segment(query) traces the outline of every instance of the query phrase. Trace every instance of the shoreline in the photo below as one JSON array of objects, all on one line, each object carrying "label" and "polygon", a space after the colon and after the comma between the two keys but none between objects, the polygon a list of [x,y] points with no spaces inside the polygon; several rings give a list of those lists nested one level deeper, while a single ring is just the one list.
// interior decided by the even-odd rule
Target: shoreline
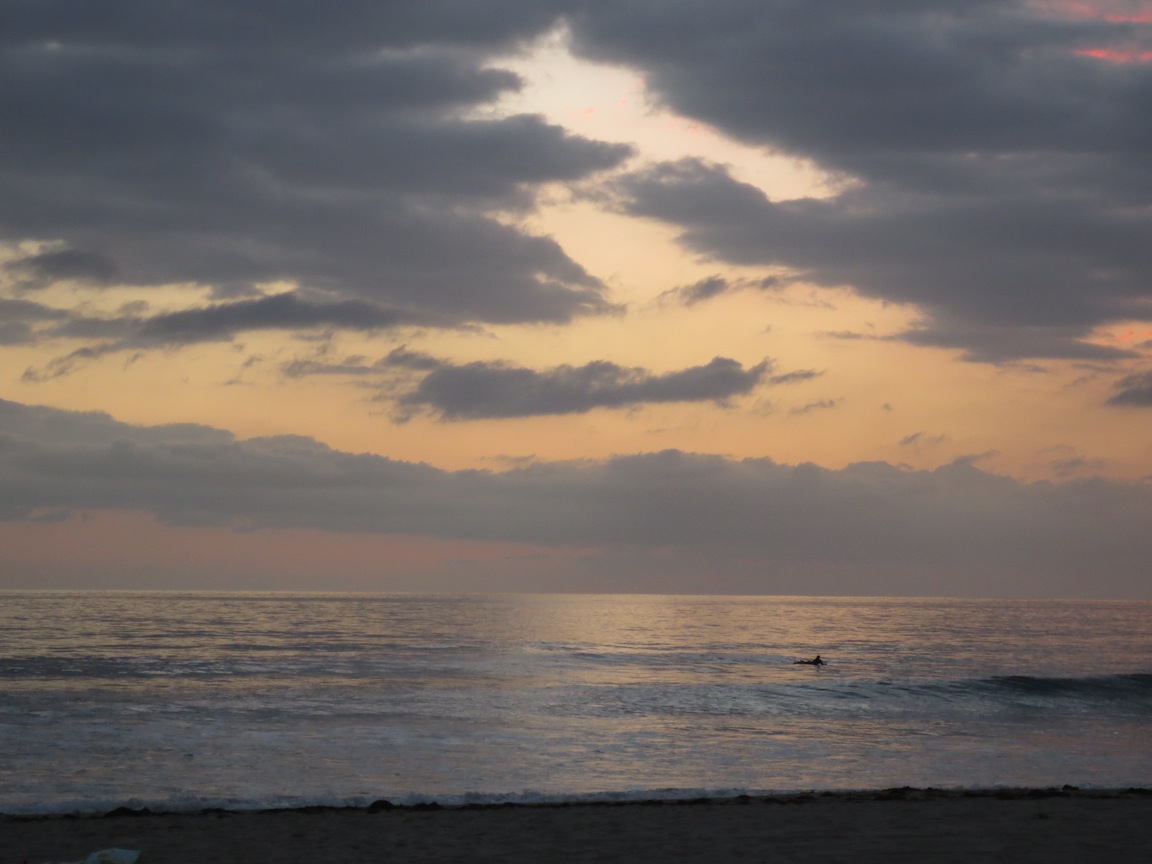
[{"label": "shoreline", "polygon": [[397,804],[381,800],[364,807],[320,806],[257,810],[210,809],[168,813],[122,807],[102,814],[0,815],[0,860],[38,864],[81,861],[92,851],[110,848],[139,849],[142,864],[176,864],[193,860],[242,860],[250,864],[290,864],[319,861],[350,864],[395,860],[416,864],[445,861],[631,861],[638,862],[697,861],[721,864],[776,857],[792,862],[853,860],[860,862],[996,860],[1070,862],[1101,858],[1110,862],[1143,861],[1152,845],[1152,788],[1085,789],[1066,786],[1041,788],[944,789],[904,787],[877,790],[808,792],[704,798],[521,803]]},{"label": "shoreline", "polygon": [[211,806],[187,809],[158,809],[121,805],[106,811],[38,812],[25,813],[0,811],[0,822],[11,821],[73,820],[170,816],[235,815],[282,813],[304,814],[400,811],[418,812],[601,807],[638,807],[768,804],[801,804],[819,800],[836,799],[848,801],[916,801],[961,798],[991,798],[999,800],[1041,800],[1053,798],[1080,798],[1099,799],[1152,797],[1152,787],[1085,787],[1066,784],[1060,786],[1030,787],[983,787],[971,788],[902,786],[877,789],[850,789],[728,794],[724,793],[683,796],[620,798],[575,797],[571,799],[484,801],[442,803],[435,799],[402,804],[383,797],[366,804],[308,804],[279,807],[231,807]]},{"label": "shoreline", "polygon": [[[817,798],[832,798],[882,800],[912,800],[961,797],[1013,799],[1022,798],[1082,797],[1097,798],[1152,796],[1152,786],[1114,786],[1102,787],[1065,784],[1060,786],[922,787],[908,785],[896,787],[848,789],[805,789],[788,791],[736,792],[717,790],[712,793],[659,795],[656,789],[648,797],[623,797],[626,793],[602,793],[605,797],[579,794],[568,799],[556,795],[539,800],[519,800],[469,801],[444,803],[431,796],[427,799],[404,804],[385,798],[362,804],[302,804],[298,805],[238,807],[208,806],[185,809],[165,809],[120,805],[105,811],[73,811],[11,812],[0,810],[0,821],[8,819],[75,819],[220,813],[242,814],[248,813],[295,812],[302,813],[395,810],[458,810],[602,806],[672,806],[693,804],[800,803]],[[677,794],[693,790],[667,790]],[[449,794],[449,799],[461,797]]]}]

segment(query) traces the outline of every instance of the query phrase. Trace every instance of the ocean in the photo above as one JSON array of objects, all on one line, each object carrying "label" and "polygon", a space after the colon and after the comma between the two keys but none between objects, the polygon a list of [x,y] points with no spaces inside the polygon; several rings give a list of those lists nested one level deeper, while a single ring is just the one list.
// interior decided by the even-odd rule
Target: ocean
[{"label": "ocean", "polygon": [[[1152,786],[1152,602],[1125,602],[692,596],[218,594],[141,592],[4,592],[0,594],[0,813],[101,812],[122,806],[166,811],[368,804],[374,801],[459,803],[613,800],[914,786],[951,788]],[[818,654],[828,663],[821,668],[793,663]]]}]

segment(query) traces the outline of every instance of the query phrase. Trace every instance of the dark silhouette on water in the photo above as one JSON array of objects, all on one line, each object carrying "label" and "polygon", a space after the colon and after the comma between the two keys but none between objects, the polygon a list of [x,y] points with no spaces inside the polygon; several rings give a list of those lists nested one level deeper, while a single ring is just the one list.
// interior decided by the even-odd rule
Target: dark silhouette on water
[{"label": "dark silhouette on water", "polygon": [[819,667],[827,664],[825,660],[824,662],[819,654],[814,659],[808,660],[800,660],[794,661],[794,665],[813,665]]}]

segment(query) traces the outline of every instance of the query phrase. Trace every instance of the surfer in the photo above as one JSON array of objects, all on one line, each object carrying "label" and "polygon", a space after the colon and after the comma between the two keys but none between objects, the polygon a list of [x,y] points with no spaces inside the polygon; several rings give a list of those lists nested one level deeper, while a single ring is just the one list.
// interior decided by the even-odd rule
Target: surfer
[{"label": "surfer", "polygon": [[818,653],[813,660],[800,660],[794,661],[794,665],[813,665],[819,667],[827,664]]}]

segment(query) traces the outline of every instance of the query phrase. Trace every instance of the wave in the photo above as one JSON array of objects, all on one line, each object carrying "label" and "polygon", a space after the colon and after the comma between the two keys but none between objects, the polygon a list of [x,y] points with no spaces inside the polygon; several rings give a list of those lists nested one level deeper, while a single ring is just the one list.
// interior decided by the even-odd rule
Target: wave
[{"label": "wave", "polygon": [[842,676],[820,676],[820,681],[796,682],[650,682],[619,686],[588,684],[559,688],[539,710],[550,715],[663,721],[675,718],[691,724],[704,717],[723,718],[724,723],[750,724],[749,728],[786,730],[798,723],[833,729],[844,720],[898,720],[967,725],[977,718],[1034,723],[1040,711],[1052,718],[1103,715],[1116,722],[1152,720],[1152,673],[1077,677],[1002,676],[944,681],[847,680]]},{"label": "wave", "polygon": [[1101,676],[1071,677],[997,676],[972,682],[968,685],[978,691],[998,693],[1010,696],[1087,699],[1098,701],[1144,699],[1152,698],[1152,673],[1128,673]]},{"label": "wave", "polygon": [[1152,717],[1152,673],[1125,673],[1108,675],[1073,677],[1023,676],[1018,675],[944,681],[903,682],[899,681],[840,682],[800,685],[810,707],[815,702],[824,702],[830,708],[852,702],[863,708],[903,710],[907,709],[962,714],[971,712],[1048,710],[1069,713],[1108,711],[1112,715]]}]

